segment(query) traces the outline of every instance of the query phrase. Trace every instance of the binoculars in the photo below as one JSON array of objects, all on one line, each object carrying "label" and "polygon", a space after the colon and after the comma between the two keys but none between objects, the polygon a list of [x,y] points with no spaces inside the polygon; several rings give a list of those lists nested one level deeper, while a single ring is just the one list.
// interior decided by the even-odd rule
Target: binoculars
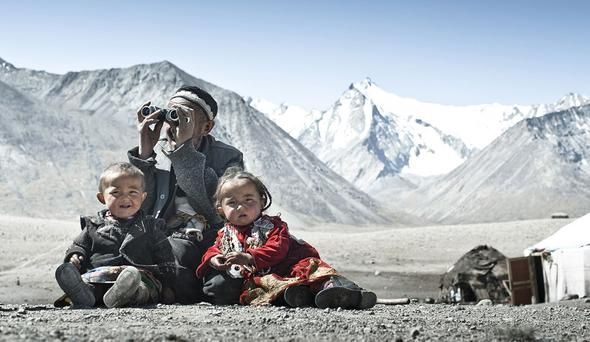
[{"label": "binoculars", "polygon": [[157,119],[162,121],[163,120],[168,122],[171,124],[178,124],[179,118],[178,114],[176,109],[172,109],[162,108],[154,106],[145,106],[141,108],[141,114],[145,117],[159,110],[160,110],[160,114],[159,114]]}]

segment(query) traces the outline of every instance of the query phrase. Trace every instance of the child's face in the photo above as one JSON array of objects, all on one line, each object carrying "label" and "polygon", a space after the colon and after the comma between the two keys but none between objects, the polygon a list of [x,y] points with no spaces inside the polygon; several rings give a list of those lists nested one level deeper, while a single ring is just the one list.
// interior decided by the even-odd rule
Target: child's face
[{"label": "child's face", "polygon": [[126,219],[136,214],[139,210],[143,201],[147,194],[143,190],[143,183],[141,177],[127,176],[122,176],[114,179],[108,187],[101,193],[97,193],[98,200],[106,206],[114,217],[122,219]]},{"label": "child's face", "polygon": [[262,209],[261,203],[262,201],[261,196],[252,182],[246,179],[233,179],[225,183],[220,190],[221,196],[220,206],[217,208],[220,214],[223,214],[230,223],[240,226],[248,225],[260,216]]}]

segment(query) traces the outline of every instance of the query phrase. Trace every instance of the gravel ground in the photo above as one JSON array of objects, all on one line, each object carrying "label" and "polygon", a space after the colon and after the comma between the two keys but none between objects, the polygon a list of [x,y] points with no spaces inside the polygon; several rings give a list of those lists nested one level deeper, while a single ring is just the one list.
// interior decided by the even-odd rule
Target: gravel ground
[{"label": "gravel ground", "polygon": [[333,309],[269,307],[217,306],[202,304],[185,306],[173,305],[160,305],[149,308],[99,309],[76,310],[70,309],[58,309],[45,305],[0,305],[0,341],[31,340],[92,340],[96,341],[113,340],[156,340],[180,341],[189,340],[212,341],[256,341],[260,340],[293,341],[464,341],[590,341],[590,300],[582,299],[554,304],[543,304],[523,306],[497,305],[455,305],[414,303],[406,305],[388,306],[379,304],[372,309],[363,311]]},{"label": "gravel ground", "polygon": [[[53,276],[66,248],[79,230],[77,222],[0,216],[0,311],[0,341],[78,340],[109,341],[130,340],[245,341],[273,340],[280,341],[502,341],[590,341],[590,299],[515,307],[507,305],[477,306],[415,303],[396,306],[377,305],[374,309],[362,311],[306,309],[294,309],[279,307],[218,307],[204,304],[184,306],[159,306],[147,308],[75,310],[55,308],[49,304],[61,294]],[[306,227],[296,231],[296,235],[311,242],[328,262],[360,285],[376,292],[379,298],[415,297],[419,298],[436,297],[439,276],[464,253],[479,244],[491,245],[510,257],[522,255],[523,249],[549,235],[570,221],[548,220],[532,220],[487,224],[406,228],[323,225],[314,229]]]}]

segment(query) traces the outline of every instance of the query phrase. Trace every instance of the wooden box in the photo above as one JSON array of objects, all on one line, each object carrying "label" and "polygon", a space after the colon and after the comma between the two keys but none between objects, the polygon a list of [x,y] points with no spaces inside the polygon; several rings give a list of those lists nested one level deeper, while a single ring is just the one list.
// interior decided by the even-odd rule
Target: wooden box
[{"label": "wooden box", "polygon": [[507,262],[509,278],[509,286],[511,297],[511,304],[516,305],[533,304],[543,302],[545,298],[541,258],[540,256],[529,256],[527,257],[508,258]]}]

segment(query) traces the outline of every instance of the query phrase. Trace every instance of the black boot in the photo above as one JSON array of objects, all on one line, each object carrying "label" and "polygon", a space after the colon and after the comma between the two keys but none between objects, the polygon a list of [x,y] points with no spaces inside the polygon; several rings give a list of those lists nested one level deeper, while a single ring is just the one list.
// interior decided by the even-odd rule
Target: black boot
[{"label": "black boot", "polygon": [[82,280],[79,270],[73,264],[68,262],[61,265],[56,269],[55,276],[59,286],[65,292],[66,296],[58,300],[55,305],[58,306],[67,305],[65,298],[69,298],[71,303],[74,308],[86,308],[93,307],[95,303],[95,297],[92,288]]},{"label": "black boot", "polygon": [[353,282],[342,276],[332,276],[324,285],[322,290],[315,295],[315,303],[318,308],[336,308],[340,307],[344,309],[367,309],[373,307],[376,303],[377,298],[375,293],[361,288]]},{"label": "black boot", "polygon": [[294,307],[305,307],[314,306],[314,295],[311,290],[309,286],[305,285],[299,285],[297,286],[293,286],[286,289],[283,296],[285,301],[289,306]]}]

